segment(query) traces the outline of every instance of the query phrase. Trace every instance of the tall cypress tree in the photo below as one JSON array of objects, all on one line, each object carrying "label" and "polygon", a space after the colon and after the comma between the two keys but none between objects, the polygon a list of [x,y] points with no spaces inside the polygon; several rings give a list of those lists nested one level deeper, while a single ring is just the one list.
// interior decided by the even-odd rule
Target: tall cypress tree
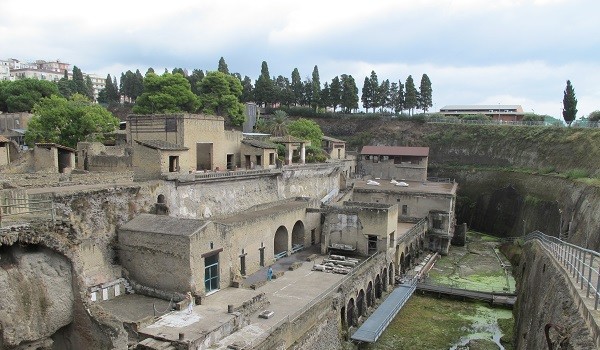
[{"label": "tall cypress tree", "polygon": [[317,64],[316,66],[315,64],[312,74],[312,106],[315,111],[317,111],[317,109],[320,103],[320,98],[321,90],[319,73]]},{"label": "tall cypress tree", "polygon": [[267,103],[271,103],[274,99],[274,89],[273,82],[270,77],[268,66],[266,61],[263,61],[261,67],[261,73],[257,80],[255,84],[255,100],[257,104],[266,106]]},{"label": "tall cypress tree", "polygon": [[429,108],[433,106],[432,99],[432,89],[431,82],[427,75],[428,74],[423,74],[421,80],[420,84],[419,97],[419,107],[424,111],[422,112],[427,112]]},{"label": "tall cypress tree", "polygon": [[373,113],[375,113],[376,108],[381,106],[381,98],[379,93],[380,87],[379,83],[378,82],[378,77],[374,70],[372,71],[369,79],[371,87],[370,86],[370,90],[372,93],[372,103],[371,107],[373,108]]},{"label": "tall cypress tree", "polygon": [[303,95],[304,93],[302,81],[300,75],[300,74],[297,68],[294,68],[294,69],[291,75],[291,87],[293,92],[294,98],[294,103],[295,105],[299,105],[301,103],[299,102],[303,100]]},{"label": "tall cypress tree", "polygon": [[374,106],[372,85],[369,77],[365,77],[363,84],[361,100],[363,108],[368,112],[368,109],[373,107]]},{"label": "tall cypress tree", "polygon": [[562,110],[563,117],[566,123],[570,126],[573,121],[575,120],[577,112],[577,101],[574,89],[570,81],[571,80],[567,80],[567,84],[564,92],[563,103],[563,112]]}]

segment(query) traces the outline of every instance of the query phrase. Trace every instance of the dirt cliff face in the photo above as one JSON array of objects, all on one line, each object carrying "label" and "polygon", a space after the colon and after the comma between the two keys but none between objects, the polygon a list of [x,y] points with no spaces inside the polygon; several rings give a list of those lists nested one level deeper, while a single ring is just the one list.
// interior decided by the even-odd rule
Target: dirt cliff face
[{"label": "dirt cliff face", "polygon": [[73,318],[73,307],[72,274],[71,265],[67,258],[49,249],[37,246],[29,247],[12,246],[2,248],[0,264],[0,288],[3,292],[0,301],[0,314],[3,342],[6,346],[22,345],[34,342],[51,343],[50,337],[59,329],[70,323]]},{"label": "dirt cliff face", "polygon": [[[518,291],[517,302],[514,309],[516,328],[515,341],[517,349],[548,349],[544,329],[547,324],[553,325],[549,332],[550,338],[554,343],[562,343],[561,349],[597,349],[591,327],[582,316],[580,308],[586,308],[577,302],[579,299],[559,265],[552,259],[548,255],[538,242],[531,242],[524,245],[519,265],[514,268]],[[559,328],[562,334],[558,332]]]}]

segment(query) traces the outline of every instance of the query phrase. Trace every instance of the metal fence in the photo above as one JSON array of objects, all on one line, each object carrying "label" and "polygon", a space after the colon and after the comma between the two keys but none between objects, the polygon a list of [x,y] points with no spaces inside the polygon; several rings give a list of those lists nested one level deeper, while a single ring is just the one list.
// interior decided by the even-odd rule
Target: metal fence
[{"label": "metal fence", "polygon": [[[556,127],[566,127],[568,126],[561,123],[549,123],[542,121],[511,121],[489,120],[473,120],[457,118],[426,118],[426,123],[459,124],[482,125],[502,125],[525,126],[533,126]],[[600,128],[600,122],[588,122],[574,121],[570,127],[583,128]]]},{"label": "metal fence", "polygon": [[600,294],[600,253],[571,244],[554,237],[546,235],[539,231],[535,231],[524,237],[525,241],[536,239],[540,241],[556,260],[564,266],[566,270],[575,280],[578,288],[585,291],[587,298],[594,297],[594,310],[598,310]]}]

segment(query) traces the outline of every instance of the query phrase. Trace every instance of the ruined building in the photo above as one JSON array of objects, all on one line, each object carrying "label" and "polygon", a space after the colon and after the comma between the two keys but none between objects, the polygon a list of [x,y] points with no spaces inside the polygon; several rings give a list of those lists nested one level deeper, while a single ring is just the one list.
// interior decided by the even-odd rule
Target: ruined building
[{"label": "ruined building", "polygon": [[[46,158],[57,164],[54,171],[36,173],[34,165],[26,176],[2,172],[2,219],[0,255],[4,264],[9,260],[11,269],[0,276],[3,294],[22,320],[20,324],[0,312],[3,335],[0,345],[11,346],[68,347],[157,349],[164,345],[179,349],[198,349],[232,345],[239,333],[250,348],[314,348],[329,331],[337,336],[322,343],[321,348],[335,347],[339,335],[358,324],[367,311],[425,249],[446,253],[453,234],[457,183],[449,181],[427,181],[427,148],[365,148],[357,161],[346,157],[343,141],[329,138],[325,144],[331,157],[326,163],[304,164],[305,141],[291,138],[274,139],[252,138],[240,132],[224,130],[223,118],[212,115],[130,115],[125,133],[117,136],[112,144],[79,143],[76,165],[71,162],[75,151],[56,145],[39,145],[56,156]],[[295,273],[311,267],[305,260],[326,259],[329,254],[351,257],[360,264],[345,276],[318,272]],[[36,255],[59,272],[70,263],[68,273],[50,273],[60,284],[23,266],[27,253],[18,247],[37,247]],[[279,302],[282,292],[273,292],[265,274],[269,267],[275,267],[274,280],[290,281],[289,293],[301,293]],[[269,308],[276,316],[260,321],[255,314]],[[173,308],[182,309],[195,302],[189,314],[168,313]],[[276,142],[286,146],[286,156],[278,159]],[[18,297],[33,290],[33,285],[47,286],[27,298]],[[68,298],[52,291],[72,285]],[[251,336],[246,333],[249,329],[261,329]],[[178,318],[174,326],[168,317]],[[226,308],[215,307],[226,301]]]}]

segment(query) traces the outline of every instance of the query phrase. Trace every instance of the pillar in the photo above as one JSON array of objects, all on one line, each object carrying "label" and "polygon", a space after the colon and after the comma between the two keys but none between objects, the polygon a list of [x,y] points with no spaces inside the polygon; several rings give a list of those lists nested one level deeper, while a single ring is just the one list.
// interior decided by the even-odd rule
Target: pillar
[{"label": "pillar", "polygon": [[287,165],[291,165],[292,163],[292,155],[293,153],[292,148],[292,144],[288,143],[287,145],[286,143],[286,150],[287,150],[286,154],[287,158],[286,163]]},{"label": "pillar", "polygon": [[300,153],[301,159],[301,164],[305,164],[305,144],[303,143],[301,143],[301,155]]}]

